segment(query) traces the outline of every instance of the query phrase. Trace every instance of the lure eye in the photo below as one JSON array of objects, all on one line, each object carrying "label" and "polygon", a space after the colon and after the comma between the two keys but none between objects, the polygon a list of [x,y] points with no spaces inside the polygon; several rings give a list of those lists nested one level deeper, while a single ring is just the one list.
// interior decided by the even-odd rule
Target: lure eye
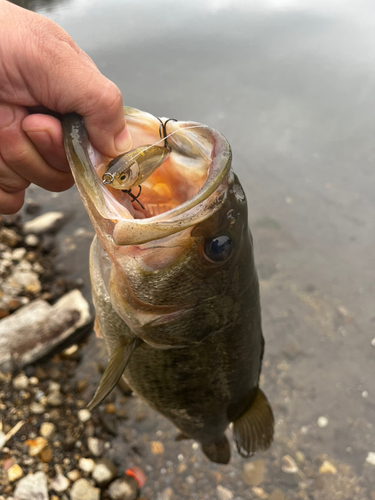
[{"label": "lure eye", "polygon": [[121,181],[125,180],[126,176],[126,175],[123,174],[120,178]]},{"label": "lure eye", "polygon": [[231,239],[226,235],[222,235],[206,241],[204,249],[204,252],[207,259],[214,262],[221,262],[227,259],[230,255],[232,251],[233,247],[233,243]]}]

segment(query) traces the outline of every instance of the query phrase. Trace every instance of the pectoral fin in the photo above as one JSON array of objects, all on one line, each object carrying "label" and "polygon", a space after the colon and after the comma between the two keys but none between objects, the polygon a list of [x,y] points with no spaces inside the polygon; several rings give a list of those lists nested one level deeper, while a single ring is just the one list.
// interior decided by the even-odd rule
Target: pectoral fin
[{"label": "pectoral fin", "polygon": [[103,400],[113,389],[126,369],[126,367],[129,362],[134,351],[143,341],[138,338],[136,338],[128,344],[117,347],[113,353],[104,373],[99,386],[92,399],[87,406],[90,411],[100,404]]},{"label": "pectoral fin", "polygon": [[274,420],[272,410],[264,393],[258,387],[256,396],[248,410],[239,418],[233,422],[233,433],[237,448],[241,456],[248,457],[253,454],[258,450],[266,450],[271,444],[273,438],[274,428]]}]

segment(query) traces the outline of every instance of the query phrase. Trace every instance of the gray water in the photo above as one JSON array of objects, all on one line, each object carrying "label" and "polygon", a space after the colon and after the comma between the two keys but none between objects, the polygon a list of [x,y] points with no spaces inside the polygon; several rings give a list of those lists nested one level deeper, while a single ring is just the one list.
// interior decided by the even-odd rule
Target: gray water
[{"label": "gray water", "polygon": [[[375,452],[375,347],[371,343],[375,335],[375,2],[354,0],[259,0],[141,1],[102,0],[34,1],[27,5],[59,23],[91,57],[102,72],[122,89],[125,104],[162,116],[205,123],[221,131],[232,145],[235,169],[248,196],[249,216],[254,237],[261,287],[265,341],[264,388],[273,405],[277,422],[275,443],[269,451],[255,458],[265,460],[267,475],[261,486],[269,495],[277,486],[288,499],[375,499],[375,466],[365,462],[369,452]],[[149,476],[147,495],[154,498],[169,485],[177,489],[176,498],[217,498],[216,480],[209,472],[220,471],[220,484],[232,491],[235,498],[256,498],[256,492],[242,481],[243,461],[236,456],[228,467],[210,464],[187,442],[170,445],[174,428],[160,416],[150,412],[154,425],[137,431],[141,442],[164,434],[165,457],[144,456],[143,464]],[[88,279],[87,253],[91,235],[73,234],[80,226],[92,230],[75,189],[54,197],[35,188],[28,195],[50,207],[69,209],[74,215],[62,234],[61,267],[68,266],[72,276]],[[298,463],[300,474],[293,483],[280,472],[280,458],[287,454],[295,458],[301,450],[306,458]],[[198,467],[190,464],[184,473],[177,472],[178,455],[195,454],[202,476],[185,481]],[[318,471],[325,458],[336,466],[337,474],[325,475]],[[329,423],[322,429],[316,422],[323,415]],[[186,486],[185,490],[174,486],[176,478]],[[121,460],[128,463],[124,452]]]}]

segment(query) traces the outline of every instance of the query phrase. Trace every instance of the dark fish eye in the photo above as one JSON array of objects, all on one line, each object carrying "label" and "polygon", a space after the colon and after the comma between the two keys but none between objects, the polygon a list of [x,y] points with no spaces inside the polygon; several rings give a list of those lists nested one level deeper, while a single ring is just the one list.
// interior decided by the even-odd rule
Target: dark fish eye
[{"label": "dark fish eye", "polygon": [[233,243],[231,239],[225,235],[220,236],[207,240],[205,243],[204,252],[206,257],[211,261],[217,262],[221,262],[227,259],[230,255],[233,248]]}]

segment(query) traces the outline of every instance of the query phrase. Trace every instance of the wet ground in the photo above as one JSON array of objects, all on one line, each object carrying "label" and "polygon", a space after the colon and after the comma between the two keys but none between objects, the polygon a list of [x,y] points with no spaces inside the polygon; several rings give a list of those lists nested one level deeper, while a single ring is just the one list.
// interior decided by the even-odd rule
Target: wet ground
[{"label": "wet ground", "polygon": [[[108,457],[125,467],[140,465],[149,479],[142,494],[149,499],[250,499],[375,500],[375,422],[375,168],[375,8],[372,2],[360,1],[323,2],[263,1],[138,2],[80,1],[32,3],[33,7],[58,22],[96,62],[100,69],[122,89],[125,103],[159,115],[201,121],[225,133],[233,148],[234,167],[246,191],[260,277],[266,349],[262,385],[273,406],[277,423],[275,443],[267,453],[256,455],[256,474],[235,454],[230,466],[211,465],[192,441],[174,442],[175,430],[171,424],[134,397],[127,400],[125,407],[130,419],[119,422],[119,437],[112,439]],[[88,269],[88,249],[93,232],[76,190],[54,196],[35,188],[28,195],[47,209],[67,211],[72,216],[60,234],[61,250],[56,264],[74,279],[82,277],[85,285],[83,292],[89,298]],[[102,343],[90,336],[75,377],[99,381],[97,363],[106,359]],[[114,404],[120,404],[121,394],[116,388]]]}]

